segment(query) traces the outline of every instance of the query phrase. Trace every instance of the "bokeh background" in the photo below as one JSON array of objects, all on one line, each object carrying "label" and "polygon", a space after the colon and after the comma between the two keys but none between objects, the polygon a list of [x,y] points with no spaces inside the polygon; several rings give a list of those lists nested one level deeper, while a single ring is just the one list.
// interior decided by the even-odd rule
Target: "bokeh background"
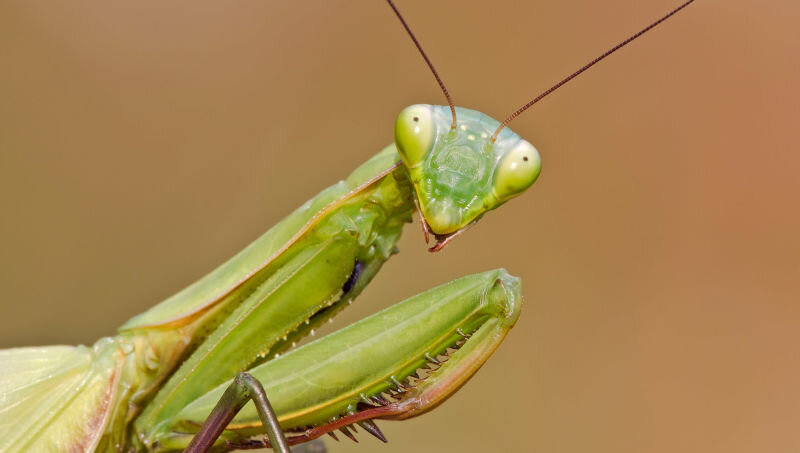
[{"label": "bokeh background", "polygon": [[[332,452],[739,452],[800,450],[800,307],[800,140],[797,127],[800,116],[800,2],[701,1],[554,94],[514,122],[512,128],[540,148],[544,173],[530,192],[493,213],[438,255],[427,254],[417,224],[408,227],[400,250],[353,308],[336,321],[338,327],[422,290],[464,274],[502,266],[524,279],[524,314],[496,355],[460,393],[430,414],[411,421],[382,423],[389,445],[362,435],[361,444],[328,442]],[[386,4],[379,1],[176,1],[142,2],[6,0],[0,10],[0,347],[60,343],[89,343],[212,269],[316,192],[334,182],[391,141],[394,117],[406,104],[444,102],[428,70]],[[676,5],[677,1],[400,1],[399,6],[437,65],[457,103],[501,118],[587,61]]]}]

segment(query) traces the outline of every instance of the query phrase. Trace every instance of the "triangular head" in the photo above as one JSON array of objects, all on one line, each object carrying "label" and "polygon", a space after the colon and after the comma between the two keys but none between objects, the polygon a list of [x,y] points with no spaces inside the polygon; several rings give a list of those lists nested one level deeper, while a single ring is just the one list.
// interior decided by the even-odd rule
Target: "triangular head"
[{"label": "triangular head", "polygon": [[493,135],[498,129],[500,122],[478,111],[456,107],[457,121],[454,129],[451,111],[448,106],[418,104],[404,108],[395,122],[395,144],[413,182],[420,212],[428,229],[438,237],[453,235],[473,223],[484,214],[525,191],[537,178],[541,170],[541,159],[535,147],[508,128],[503,128],[493,142]]}]

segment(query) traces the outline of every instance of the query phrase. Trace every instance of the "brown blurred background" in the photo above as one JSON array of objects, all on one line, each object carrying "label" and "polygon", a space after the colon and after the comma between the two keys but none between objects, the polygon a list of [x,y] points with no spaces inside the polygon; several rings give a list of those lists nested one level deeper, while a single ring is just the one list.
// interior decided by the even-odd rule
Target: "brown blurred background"
[{"label": "brown blurred background", "polygon": [[[382,424],[391,442],[385,447],[366,435],[360,445],[329,443],[333,452],[675,452],[800,451],[800,332],[800,211],[800,158],[797,125],[800,114],[800,4],[793,2],[701,1],[582,76],[515,121],[512,128],[540,148],[544,164],[542,176],[530,192],[492,214],[439,255],[427,254],[417,225],[408,226],[401,249],[355,306],[334,323],[338,327],[419,291],[464,274],[502,266],[524,279],[524,314],[501,349],[465,389],[433,413],[408,422]],[[130,2],[10,0],[0,6],[0,346],[90,342],[212,269],[312,195],[341,177],[391,141],[394,117],[406,104],[444,102],[426,67],[386,4],[379,1]],[[588,60],[675,6],[674,0],[487,2],[398,0],[401,8],[439,69],[457,103],[501,118]]]}]

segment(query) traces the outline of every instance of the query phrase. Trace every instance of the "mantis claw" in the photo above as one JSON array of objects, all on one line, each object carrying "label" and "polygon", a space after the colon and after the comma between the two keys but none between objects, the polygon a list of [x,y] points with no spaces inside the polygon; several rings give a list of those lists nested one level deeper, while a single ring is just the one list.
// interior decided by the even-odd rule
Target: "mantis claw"
[{"label": "mantis claw", "polygon": [[441,363],[440,361],[433,357],[428,353],[426,353],[425,356],[428,361],[436,365],[440,365]]},{"label": "mantis claw", "polygon": [[358,443],[358,441],[354,434],[349,431],[349,425],[345,425],[338,429],[341,432],[346,436],[356,443]]},{"label": "mantis claw", "polygon": [[376,423],[371,420],[367,419],[367,420],[358,421],[357,424],[362,427],[365,431],[374,436],[386,444],[388,441],[384,435],[378,427]]},{"label": "mantis claw", "polygon": [[371,399],[366,397],[362,392],[360,396],[361,401],[367,405],[375,407],[380,406],[380,404],[375,401]]},{"label": "mantis claw", "polygon": [[405,385],[395,378],[395,376],[391,376],[390,380],[392,381],[392,382],[396,387],[398,389],[402,392],[406,391],[409,388],[405,386]]}]

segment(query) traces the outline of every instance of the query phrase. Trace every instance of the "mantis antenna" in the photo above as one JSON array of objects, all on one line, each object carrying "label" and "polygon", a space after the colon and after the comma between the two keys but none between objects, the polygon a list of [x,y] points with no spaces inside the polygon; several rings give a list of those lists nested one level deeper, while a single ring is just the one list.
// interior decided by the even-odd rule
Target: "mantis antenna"
[{"label": "mantis antenna", "polygon": [[448,91],[435,68],[406,22],[397,8],[391,0],[386,0],[400,21],[422,56],[426,62],[447,99],[453,118],[451,129],[456,129],[457,125],[455,108],[451,97]]},{"label": "mantis antenna", "polygon": [[640,31],[626,39],[596,58],[553,86],[548,89],[514,112],[503,121],[491,137],[491,143],[495,142],[501,130],[509,124],[514,119],[530,107],[583,72],[621,48],[639,37],[675,14],[690,4],[695,0],[689,0]]}]

